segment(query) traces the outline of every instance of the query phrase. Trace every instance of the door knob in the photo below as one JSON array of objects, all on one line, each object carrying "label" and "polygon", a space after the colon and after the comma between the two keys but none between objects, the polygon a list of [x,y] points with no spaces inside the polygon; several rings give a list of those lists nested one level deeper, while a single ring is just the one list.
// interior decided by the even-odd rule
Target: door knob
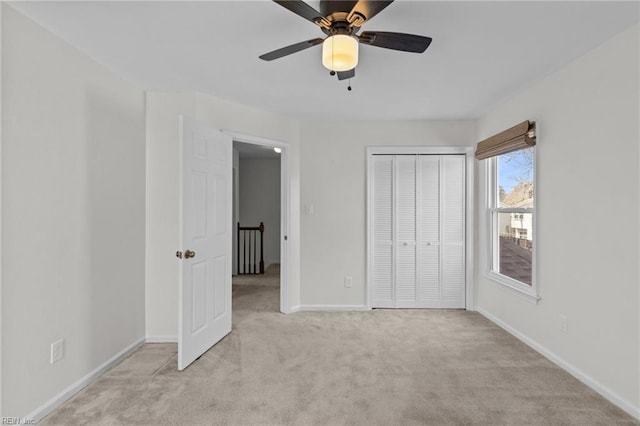
[{"label": "door knob", "polygon": [[184,254],[184,258],[187,259],[195,257],[196,253],[194,252],[196,251],[186,250]]}]

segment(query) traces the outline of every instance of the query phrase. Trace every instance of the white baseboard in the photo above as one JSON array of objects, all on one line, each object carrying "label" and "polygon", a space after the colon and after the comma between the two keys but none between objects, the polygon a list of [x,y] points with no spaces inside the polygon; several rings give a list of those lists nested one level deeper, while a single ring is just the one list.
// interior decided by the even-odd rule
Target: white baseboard
[{"label": "white baseboard", "polygon": [[178,341],[178,336],[174,335],[166,335],[162,336],[147,336],[146,339],[146,343],[177,343]]},{"label": "white baseboard", "polygon": [[536,341],[530,338],[493,315],[481,307],[476,306],[476,311],[538,352],[596,392],[635,418],[640,420],[640,407],[633,404],[618,395],[567,361],[557,355]]},{"label": "white baseboard", "polygon": [[316,311],[363,311],[370,310],[364,305],[298,305],[296,306],[290,307],[290,312]]},{"label": "white baseboard", "polygon": [[80,391],[101,376],[121,362],[144,344],[145,340],[144,336],[125,348],[108,360],[68,387],[60,393],[35,410],[26,417],[37,422],[53,411]]}]

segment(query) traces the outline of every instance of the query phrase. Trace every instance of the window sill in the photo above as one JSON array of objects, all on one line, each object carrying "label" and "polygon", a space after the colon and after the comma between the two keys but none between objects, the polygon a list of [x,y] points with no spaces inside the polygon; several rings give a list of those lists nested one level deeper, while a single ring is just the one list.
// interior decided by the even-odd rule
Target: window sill
[{"label": "window sill", "polygon": [[537,293],[536,289],[532,287],[525,287],[525,285],[515,280],[488,270],[484,275],[485,278],[510,290],[531,303],[538,304],[541,299]]}]

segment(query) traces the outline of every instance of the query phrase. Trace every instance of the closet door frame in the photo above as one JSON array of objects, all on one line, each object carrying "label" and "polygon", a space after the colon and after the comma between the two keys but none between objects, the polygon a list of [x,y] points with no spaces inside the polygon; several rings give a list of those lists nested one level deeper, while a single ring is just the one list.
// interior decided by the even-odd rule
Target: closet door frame
[{"label": "closet door frame", "polygon": [[465,175],[466,181],[465,216],[465,308],[470,311],[475,310],[474,250],[475,244],[475,235],[474,174],[474,148],[463,146],[391,146],[387,147],[366,147],[367,172],[366,181],[367,186],[366,191],[366,214],[367,222],[366,245],[366,283],[365,287],[367,308],[372,310],[372,257],[373,253],[372,246],[373,171],[373,159],[375,155],[465,155]]}]

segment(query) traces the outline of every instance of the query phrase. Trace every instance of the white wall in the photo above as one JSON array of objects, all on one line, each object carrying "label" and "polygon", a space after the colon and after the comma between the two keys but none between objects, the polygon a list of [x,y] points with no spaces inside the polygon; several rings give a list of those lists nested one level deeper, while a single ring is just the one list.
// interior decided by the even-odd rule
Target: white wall
[{"label": "white wall", "polygon": [[280,263],[280,158],[240,158],[239,195],[239,218],[241,226],[258,226],[262,221],[265,225],[264,242],[264,252],[265,270],[270,264]]},{"label": "white wall", "polygon": [[[2,254],[2,416],[27,416],[116,354],[144,338],[144,210],[145,176],[144,97],[142,91],[124,82],[7,5],[2,3]],[[49,362],[50,344],[61,337],[65,339],[65,358],[52,366]]]},{"label": "white wall", "polygon": [[[470,146],[476,142],[476,121],[427,121],[327,122],[315,120],[303,123],[301,129],[301,202],[302,218],[301,222],[302,252],[301,305],[317,305],[363,307],[366,303],[365,285],[366,263],[366,159],[365,150],[367,146],[401,146],[420,145],[443,146]],[[354,279],[352,288],[344,288],[344,276],[350,276]],[[305,214],[305,206],[313,206],[313,215]]]},{"label": "white wall", "polygon": [[177,335],[178,307],[177,270],[177,259],[174,253],[179,250],[178,243],[178,144],[179,136],[178,115],[183,114],[195,117],[195,95],[191,93],[171,94],[147,92],[146,97],[146,251],[145,317],[146,336],[154,341],[163,339],[174,340]]},{"label": "white wall", "polygon": [[146,291],[147,303],[146,330],[148,338],[160,340],[176,338],[178,323],[178,266],[175,252],[178,248],[178,133],[177,122],[179,113],[191,115],[202,124],[215,128],[282,141],[290,144],[291,203],[293,207],[289,237],[290,250],[292,254],[289,275],[289,289],[288,298],[291,304],[299,303],[300,262],[299,257],[299,221],[298,217],[299,195],[299,127],[297,122],[280,116],[209,96],[199,94],[147,93],[147,260],[146,265],[147,273]]},{"label": "white wall", "polygon": [[[477,303],[478,308],[536,343],[586,380],[592,379],[599,390],[640,417],[639,289],[640,275],[638,270],[639,246],[639,108],[638,25],[593,50],[566,67],[508,101],[479,121],[479,140],[527,119],[536,121],[538,130],[536,203],[537,207],[537,274],[541,299],[538,305],[528,301],[479,274]],[[477,248],[480,272],[486,270],[488,241],[486,233],[481,231]],[[568,317],[568,334],[560,331],[560,314]],[[484,167],[480,164],[478,182],[484,182]],[[481,207],[484,200],[483,191],[478,198]],[[487,223],[483,214],[479,219],[480,224]],[[566,232],[566,224],[571,224],[572,232]]]}]

